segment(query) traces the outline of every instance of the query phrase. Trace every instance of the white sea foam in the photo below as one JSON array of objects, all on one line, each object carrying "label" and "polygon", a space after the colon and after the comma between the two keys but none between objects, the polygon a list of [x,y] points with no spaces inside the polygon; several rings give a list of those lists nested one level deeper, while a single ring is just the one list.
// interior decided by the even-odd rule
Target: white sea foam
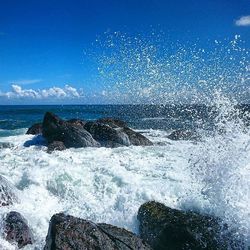
[{"label": "white sea foam", "polygon": [[[46,153],[46,147],[41,145],[37,146],[24,147],[22,143],[34,137],[30,135],[22,135],[3,138],[3,141],[15,143],[15,147],[2,149],[0,153],[1,174],[14,183],[19,190],[20,203],[0,209],[1,216],[12,210],[18,211],[27,219],[35,238],[35,244],[23,249],[43,249],[50,218],[54,213],[62,211],[75,216],[99,222],[104,222],[127,228],[137,233],[138,227],[136,217],[139,206],[149,200],[157,200],[171,207],[185,209],[191,208],[219,216],[228,221],[232,221],[232,215],[236,223],[245,235],[250,226],[249,214],[249,194],[245,193],[250,188],[249,177],[249,138],[247,134],[236,138],[240,146],[235,145],[235,141],[231,140],[230,151],[224,150],[218,152],[208,147],[218,142],[213,139],[204,142],[194,143],[186,141],[171,141],[166,138],[167,133],[159,130],[144,130],[144,134],[155,141],[155,146],[145,147],[125,147],[112,149],[104,148],[92,148],[70,149],[60,152]],[[0,248],[12,249],[14,248],[1,238]],[[204,164],[200,164],[196,169],[194,162],[199,156]],[[228,160],[232,158],[232,165],[224,163]],[[219,174],[213,172],[216,167],[220,169]],[[211,156],[210,165],[204,163]],[[156,144],[163,142],[163,147]],[[222,180],[225,173],[226,180]],[[203,155],[207,147],[207,153]],[[201,174],[197,174],[200,168]]]}]

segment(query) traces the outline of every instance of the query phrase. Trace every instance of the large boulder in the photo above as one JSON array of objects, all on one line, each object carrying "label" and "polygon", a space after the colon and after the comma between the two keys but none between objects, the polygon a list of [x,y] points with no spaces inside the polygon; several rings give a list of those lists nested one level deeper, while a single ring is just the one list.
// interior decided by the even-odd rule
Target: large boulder
[{"label": "large boulder", "polygon": [[186,249],[190,249],[194,250],[203,249],[238,249],[233,247],[233,243],[228,231],[226,229],[226,225],[223,225],[219,219],[211,216],[203,215],[189,211],[187,212],[169,208],[162,204],[157,202],[152,201],[144,204],[140,207],[138,214],[140,236],[154,249],[160,250],[171,249],[169,250]]},{"label": "large boulder", "polygon": [[104,224],[96,224],[90,221],[84,220],[60,213],[52,216],[49,227],[48,233],[46,239],[46,244],[43,250],[52,250],[71,249],[102,250],[132,250],[147,250],[152,249],[147,245],[142,240],[132,233],[124,229],[118,228],[110,225]]},{"label": "large boulder", "polygon": [[131,144],[137,146],[152,146],[153,144],[150,140],[143,135],[127,127],[124,127],[122,130],[123,132],[127,134]]},{"label": "large boulder", "polygon": [[2,206],[6,206],[11,205],[15,202],[19,201],[18,200],[16,193],[17,193],[16,188],[6,179],[2,176],[0,174],[0,207]]},{"label": "large boulder", "polygon": [[27,131],[26,134],[31,134],[33,135],[42,134],[42,123],[37,123],[33,124]]},{"label": "large boulder", "polygon": [[43,123],[42,128],[43,126],[43,136],[47,139],[48,143],[52,143],[54,141],[59,141],[63,142],[66,148],[75,147],[75,148],[84,147],[95,147],[99,146],[99,143],[95,141],[89,132],[88,132],[81,126],[76,125],[69,122],[67,122],[61,119],[57,116],[52,113],[48,112],[47,112],[44,117]]},{"label": "large boulder", "polygon": [[96,121],[99,123],[101,123],[109,126],[115,129],[120,129],[119,131],[124,133],[128,136],[130,144],[132,145],[139,146],[150,146],[154,144],[150,141],[150,140],[140,133],[137,132],[128,127],[126,123],[123,121],[118,119],[112,118],[102,118]]},{"label": "large boulder", "polygon": [[17,212],[13,211],[8,213],[5,219],[4,223],[4,227],[5,239],[11,243],[17,243],[19,249],[29,244],[33,244],[33,236],[30,229],[29,228],[27,222],[21,214]]},{"label": "large boulder", "polygon": [[103,146],[110,147],[124,146],[128,146],[130,145],[130,141],[127,135],[119,128],[112,128],[111,126],[97,122],[87,122],[84,127],[93,137],[96,140]]}]

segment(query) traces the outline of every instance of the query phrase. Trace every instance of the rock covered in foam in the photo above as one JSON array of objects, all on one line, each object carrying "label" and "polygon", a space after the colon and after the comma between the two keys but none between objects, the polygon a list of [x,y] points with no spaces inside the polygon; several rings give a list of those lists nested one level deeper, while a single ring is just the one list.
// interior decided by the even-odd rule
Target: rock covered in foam
[{"label": "rock covered in foam", "polygon": [[34,124],[27,130],[26,134],[31,134],[33,135],[42,134],[42,123],[38,123]]},{"label": "rock covered in foam", "polygon": [[199,138],[198,134],[193,131],[187,130],[175,130],[177,131],[173,131],[171,134],[170,133],[167,137],[172,140],[195,140],[199,139]]},{"label": "rock covered in foam", "polygon": [[227,226],[222,224],[220,220],[217,218],[188,211],[181,211],[167,207],[160,203],[152,201],[144,204],[139,208],[138,215],[140,236],[154,249],[160,250],[171,249],[196,249],[194,250],[203,249],[238,249],[233,247],[233,243],[230,234],[227,230]]},{"label": "rock covered in foam", "polygon": [[65,121],[61,119],[57,116],[52,113],[48,112],[47,112],[44,117],[43,123],[42,128],[43,126],[43,135],[48,141],[48,143],[52,143],[54,141],[59,141],[63,142],[66,148],[75,147],[75,148],[84,147],[94,147],[99,146],[99,143],[94,140],[90,133],[85,130],[82,126],[76,125]]},{"label": "rock covered in foam", "polygon": [[23,216],[19,213],[14,211],[8,213],[5,219],[4,224],[4,228],[5,236],[6,240],[10,242],[11,243],[17,243],[19,249],[29,244],[33,244],[33,236],[27,222]]},{"label": "rock covered in foam", "polygon": [[6,206],[14,204],[13,203],[18,201],[16,189],[9,181],[2,176],[0,174],[0,207],[2,206]]},{"label": "rock covered in foam", "polygon": [[79,249],[83,249],[94,250],[98,249],[103,250],[118,250],[116,249],[125,250],[131,249],[136,250],[147,250],[151,249],[150,247],[134,234],[124,229],[109,225],[105,224],[96,224],[90,221],[85,220],[81,219],[71,216],[60,213],[52,216],[49,227],[48,233],[46,239],[46,244],[43,250]]}]

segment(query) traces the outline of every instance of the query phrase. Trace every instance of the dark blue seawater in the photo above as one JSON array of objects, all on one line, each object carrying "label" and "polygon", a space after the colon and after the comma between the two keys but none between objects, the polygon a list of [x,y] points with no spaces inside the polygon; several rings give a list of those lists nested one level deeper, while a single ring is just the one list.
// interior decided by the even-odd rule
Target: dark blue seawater
[{"label": "dark blue seawater", "polygon": [[[214,124],[213,120],[217,113],[212,109],[214,108],[200,105],[192,105],[180,106],[166,105],[162,106],[158,105],[57,105],[49,106],[45,105],[35,106],[0,106],[0,130],[14,130],[28,127],[37,122],[41,122],[46,111],[49,111],[54,113],[65,119],[77,118],[85,120],[92,120],[104,117],[115,117],[124,120],[132,127],[136,129],[160,129],[164,130],[175,129],[212,129]],[[249,106],[245,105],[239,108],[244,111],[249,110]],[[12,132],[5,132],[7,136]]]}]

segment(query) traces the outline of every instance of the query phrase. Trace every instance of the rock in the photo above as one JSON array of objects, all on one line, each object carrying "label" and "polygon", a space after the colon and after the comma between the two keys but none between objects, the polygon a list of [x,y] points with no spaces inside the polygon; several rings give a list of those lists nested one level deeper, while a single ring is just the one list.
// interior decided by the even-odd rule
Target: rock
[{"label": "rock", "polygon": [[127,134],[131,144],[137,146],[151,146],[154,144],[151,141],[141,134],[127,127],[124,127],[122,131]]},{"label": "rock", "polygon": [[34,124],[30,127],[26,133],[27,134],[37,135],[38,134],[42,134],[42,123],[37,123],[35,124]]},{"label": "rock", "polygon": [[11,205],[15,202],[19,201],[18,200],[16,193],[16,188],[9,182],[5,178],[0,175],[0,207],[2,206],[6,206]]},{"label": "rock", "polygon": [[87,122],[84,127],[93,137],[96,140],[103,146],[110,147],[124,146],[128,146],[130,145],[130,141],[127,135],[119,128],[113,128],[108,125],[97,122]]},{"label": "rock", "polygon": [[82,126],[72,124],[61,119],[57,116],[52,113],[48,112],[47,112],[44,117],[43,124],[43,136],[47,139],[48,143],[50,143],[54,141],[59,141],[63,142],[66,148],[75,147],[75,148],[84,147],[95,147],[99,146],[99,143],[94,140],[90,133],[85,130]]},{"label": "rock", "polygon": [[197,140],[199,138],[197,134],[195,132],[188,130],[177,130],[173,132],[169,135],[166,137],[172,140]]},{"label": "rock", "polygon": [[108,125],[112,127],[127,127],[127,126],[126,122],[123,121],[115,118],[111,118],[109,117],[107,118],[102,118],[97,120],[96,122],[101,123]]},{"label": "rock", "polygon": [[6,240],[10,242],[10,243],[15,242],[17,243],[19,249],[29,244],[33,244],[33,237],[26,220],[24,219],[20,213],[12,211],[13,212],[8,213],[5,219],[4,225],[5,224],[4,228],[5,236]]},{"label": "rock", "polygon": [[102,224],[96,224],[90,221],[84,220],[60,213],[52,216],[49,227],[48,233],[46,239],[46,244],[44,250],[80,249],[83,250],[127,250],[131,249],[134,250],[147,250],[152,249],[144,243],[140,238],[124,229],[121,229],[110,225]]},{"label": "rock", "polygon": [[65,150],[66,148],[63,142],[59,141],[54,141],[48,145],[48,147],[47,152],[50,153],[56,150],[61,151]]},{"label": "rock", "polygon": [[236,248],[231,248],[232,244],[226,225],[222,225],[221,221],[217,218],[188,211],[188,212],[181,211],[167,207],[160,203],[152,201],[144,204],[140,207],[138,214],[140,236],[154,249],[161,250],[170,249],[190,249],[194,250],[203,249],[238,249]]},{"label": "rock", "polygon": [[14,147],[14,144],[7,142],[0,142],[0,149],[10,148]]},{"label": "rock", "polygon": [[75,125],[84,127],[84,126],[86,123],[87,122],[79,119],[71,119],[66,121],[69,123]]}]

